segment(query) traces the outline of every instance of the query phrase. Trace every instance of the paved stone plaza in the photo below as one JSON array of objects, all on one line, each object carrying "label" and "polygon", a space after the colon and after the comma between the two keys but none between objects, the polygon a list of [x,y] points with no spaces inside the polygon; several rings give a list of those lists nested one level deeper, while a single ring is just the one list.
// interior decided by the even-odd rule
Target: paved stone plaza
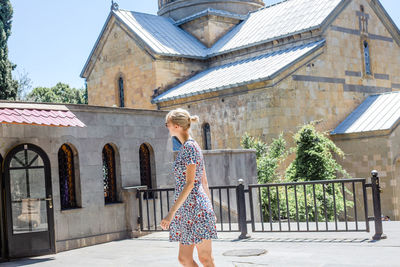
[{"label": "paved stone plaza", "polygon": [[[400,266],[400,222],[384,222],[384,231],[387,235],[388,239],[375,242],[370,241],[374,231],[370,233],[252,233],[250,239],[240,241],[236,241],[237,233],[220,233],[220,239],[214,242],[214,254],[216,266],[241,266],[325,266]],[[1,264],[2,267],[21,266],[59,267],[118,266],[179,266],[177,259],[177,243],[169,243],[167,232],[149,234],[136,239],[122,240],[64,252],[52,255],[14,261]],[[232,250],[243,250],[246,249],[264,249],[268,252],[259,256],[246,257],[224,256],[223,253]]]}]

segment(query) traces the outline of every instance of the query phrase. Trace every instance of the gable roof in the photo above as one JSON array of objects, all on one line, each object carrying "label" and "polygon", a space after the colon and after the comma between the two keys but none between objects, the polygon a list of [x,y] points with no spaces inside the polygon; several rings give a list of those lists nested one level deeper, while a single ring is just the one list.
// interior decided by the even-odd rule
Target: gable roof
[{"label": "gable roof", "polygon": [[390,130],[398,124],[400,117],[400,92],[391,92],[382,94],[370,96],[363,102],[342,122],[331,132],[332,135],[343,134],[361,133],[366,132]]},{"label": "gable roof", "polygon": [[[155,53],[160,55],[186,57],[191,58],[206,59],[213,56],[271,41],[275,39],[314,29],[321,27],[328,18],[339,5],[347,0],[288,0],[262,8],[245,16],[239,16],[243,21],[215,43],[213,47],[208,48],[190,34],[181,29],[173,19],[155,15],[133,12],[121,9],[116,10],[112,10],[97,40],[81,73],[81,77],[83,77],[92,56],[101,38],[110,19],[113,16],[124,24],[134,34],[141,40]],[[228,12],[224,12],[216,10],[207,10],[196,15],[203,15],[208,12],[229,16]],[[180,20],[191,19],[191,17]]]},{"label": "gable roof", "polygon": [[319,28],[326,21],[329,16],[343,0],[289,0],[273,5],[267,6],[256,11],[250,13],[247,19],[224,36],[212,47],[208,53],[209,55],[215,55],[255,45],[294,34]]},{"label": "gable roof", "polygon": [[122,10],[112,10],[118,19],[125,23],[125,25],[151,48],[155,53],[163,55],[202,58],[206,56],[207,48],[194,37],[180,28],[174,25],[174,21],[170,18],[147,14]]},{"label": "gable roof", "polygon": [[229,88],[236,87],[256,82],[269,80],[273,78],[281,72],[325,44],[325,40],[319,41],[292,47],[265,54],[255,57],[208,69],[196,75],[184,82],[158,96],[153,99],[152,103],[158,103],[200,94],[217,91]]},{"label": "gable roof", "polygon": [[[287,0],[273,5],[267,6],[256,11],[251,12],[246,16],[240,18],[244,20],[221,38],[210,49],[205,46],[193,36],[180,28],[175,21],[170,18],[119,9],[112,10],[81,73],[81,77],[83,77],[92,56],[103,34],[107,24],[112,16],[119,20],[153,52],[160,55],[204,59],[268,42],[303,32],[324,28],[337,13],[351,1],[349,0]],[[400,46],[400,31],[382,6],[378,0],[369,0],[370,5],[378,15],[395,40]],[[201,16],[208,12],[222,14],[219,10],[206,10],[194,15]],[[192,16],[180,20],[192,19]]]}]

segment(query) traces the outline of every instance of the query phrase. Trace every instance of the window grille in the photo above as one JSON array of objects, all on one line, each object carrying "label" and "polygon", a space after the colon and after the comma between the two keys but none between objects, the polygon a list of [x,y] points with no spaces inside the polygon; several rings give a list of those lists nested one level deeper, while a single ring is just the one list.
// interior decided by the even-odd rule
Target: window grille
[{"label": "window grille", "polygon": [[211,138],[210,125],[207,123],[206,122],[203,126],[203,131],[204,145],[204,149],[207,150],[211,150]]},{"label": "window grille", "polygon": [[115,153],[113,148],[110,144],[106,144],[103,149],[102,153],[103,165],[103,175],[104,193],[105,203],[113,203],[117,202],[116,180],[115,157]]},{"label": "window grille", "polygon": [[124,82],[122,77],[120,77],[118,82],[119,88],[120,103],[120,107],[124,107]]},{"label": "window grille", "polygon": [[59,172],[59,179],[61,202],[61,210],[76,208],[77,206],[75,187],[75,182],[74,157],[72,149],[67,145],[63,144],[58,152]]},{"label": "window grille", "polygon": [[[148,189],[152,189],[152,185],[151,176],[152,176],[151,171],[151,158],[150,151],[147,145],[143,143],[140,147],[139,155],[140,163],[140,167],[141,185],[146,185]],[[148,192],[150,193],[146,193],[145,197],[152,198],[153,198],[153,192]]]}]

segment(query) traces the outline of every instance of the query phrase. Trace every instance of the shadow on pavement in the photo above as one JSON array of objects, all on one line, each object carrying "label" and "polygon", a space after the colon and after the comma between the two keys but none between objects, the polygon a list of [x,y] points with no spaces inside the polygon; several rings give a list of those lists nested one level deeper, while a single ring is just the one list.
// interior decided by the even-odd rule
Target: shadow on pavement
[{"label": "shadow on pavement", "polygon": [[[254,238],[243,239],[221,238],[212,241],[214,242],[271,242],[294,243],[366,243],[371,242],[371,239],[365,238],[331,238],[333,237],[325,238],[276,238],[278,237],[270,238],[264,238],[252,237]],[[146,236],[139,238],[139,240],[156,241],[169,241],[168,238]]]},{"label": "shadow on pavement", "polygon": [[2,263],[6,267],[8,263],[11,264],[13,265],[11,266],[26,266],[30,265],[37,264],[41,263],[55,260],[56,259],[52,257],[50,258],[27,258],[12,260],[11,261]]}]

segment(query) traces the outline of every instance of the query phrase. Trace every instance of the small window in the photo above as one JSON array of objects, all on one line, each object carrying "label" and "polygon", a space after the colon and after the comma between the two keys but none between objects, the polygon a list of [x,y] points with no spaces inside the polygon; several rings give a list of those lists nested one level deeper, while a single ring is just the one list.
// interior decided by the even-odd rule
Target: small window
[{"label": "small window", "polygon": [[63,210],[77,208],[76,191],[75,171],[74,160],[74,155],[71,147],[64,143],[58,151],[59,175],[60,194],[61,202],[61,209]]},{"label": "small window", "polygon": [[124,107],[124,82],[122,77],[120,77],[118,81],[119,93],[120,103],[120,107]]},{"label": "small window", "polygon": [[211,138],[210,125],[207,123],[206,122],[203,126],[203,139],[204,149],[207,150],[211,150]]},{"label": "small window", "polygon": [[369,45],[367,41],[365,41],[363,42],[364,56],[365,73],[366,75],[370,75],[372,74],[371,70],[370,55]]},{"label": "small window", "polygon": [[115,156],[115,152],[113,148],[110,144],[106,144],[103,149],[102,153],[103,167],[103,177],[104,193],[105,203],[107,203],[105,204],[118,202],[117,198],[116,173]]}]

